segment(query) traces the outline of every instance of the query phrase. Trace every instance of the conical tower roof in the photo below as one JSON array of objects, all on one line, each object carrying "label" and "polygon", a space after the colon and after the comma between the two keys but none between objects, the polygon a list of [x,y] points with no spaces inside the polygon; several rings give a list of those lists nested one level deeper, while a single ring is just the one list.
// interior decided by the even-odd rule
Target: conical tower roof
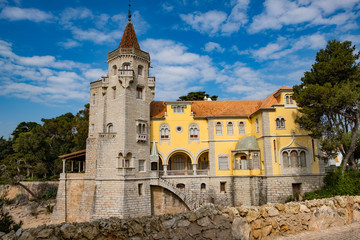
[{"label": "conical tower roof", "polygon": [[120,43],[119,46],[119,48],[131,48],[133,47],[137,49],[141,50],[136,36],[134,28],[131,22],[129,21],[127,24]]}]

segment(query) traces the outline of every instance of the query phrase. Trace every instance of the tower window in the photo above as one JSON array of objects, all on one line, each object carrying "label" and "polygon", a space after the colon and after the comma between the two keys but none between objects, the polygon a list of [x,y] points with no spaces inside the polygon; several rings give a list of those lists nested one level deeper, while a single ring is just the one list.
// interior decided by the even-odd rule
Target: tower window
[{"label": "tower window", "polygon": [[113,125],[111,122],[109,125],[108,123],[107,129],[108,133],[113,133],[114,131]]},{"label": "tower window", "polygon": [[139,160],[139,164],[138,168],[139,167],[138,169],[141,173],[141,171],[145,171],[145,160]]},{"label": "tower window", "polygon": [[136,90],[136,98],[138,99],[142,99],[142,97],[143,89],[141,87],[137,87]]},{"label": "tower window", "polygon": [[139,65],[138,68],[138,75],[142,76],[143,74],[143,66]]},{"label": "tower window", "polygon": [[287,105],[292,104],[293,104],[293,99],[291,95],[286,95],[285,97],[286,103]]},{"label": "tower window", "polygon": [[138,185],[138,195],[141,196],[143,195],[143,184],[141,183],[139,184]]},{"label": "tower window", "polygon": [[123,69],[125,70],[129,70],[130,68],[130,63],[126,62],[124,63],[123,64]]},{"label": "tower window", "polygon": [[225,193],[226,191],[226,182],[220,182],[220,191],[221,193]]},{"label": "tower window", "polygon": [[117,75],[117,66],[115,65],[112,66],[113,75]]}]

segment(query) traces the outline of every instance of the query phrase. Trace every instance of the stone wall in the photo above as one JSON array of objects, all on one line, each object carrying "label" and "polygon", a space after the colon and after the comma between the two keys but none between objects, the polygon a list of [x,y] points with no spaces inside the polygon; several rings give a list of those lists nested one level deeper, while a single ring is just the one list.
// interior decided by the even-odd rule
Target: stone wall
[{"label": "stone wall", "polygon": [[82,223],[64,223],[57,225],[41,226],[37,228],[25,230],[21,229],[16,232],[12,232],[6,235],[0,233],[1,239],[17,239],[21,240],[30,239],[141,239],[240,239],[270,239],[277,236],[292,234],[303,231],[316,231],[336,226],[340,226],[360,221],[360,196],[347,196],[301,202],[292,202],[285,204],[267,204],[260,207],[226,207],[210,205],[203,206],[194,211],[172,215],[166,215],[128,219],[111,218]]},{"label": "stone wall", "polygon": [[[53,187],[57,188],[59,183],[58,181],[35,181],[33,182],[20,182],[24,185],[30,189],[34,194],[39,195],[43,194],[45,191],[51,187]],[[17,194],[23,194],[27,196],[32,200],[32,196],[22,187],[17,185],[18,186],[8,185],[0,185],[0,195],[4,194],[5,191],[7,194],[7,198],[11,199],[15,198]]]}]

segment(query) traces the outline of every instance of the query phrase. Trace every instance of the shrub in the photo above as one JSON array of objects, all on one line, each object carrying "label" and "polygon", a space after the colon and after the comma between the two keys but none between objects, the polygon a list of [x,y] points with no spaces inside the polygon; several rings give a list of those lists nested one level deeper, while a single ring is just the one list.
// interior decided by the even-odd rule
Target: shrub
[{"label": "shrub", "polygon": [[50,199],[55,199],[57,194],[57,188],[55,187],[52,187],[48,188],[48,189],[43,196],[43,198],[47,200]]},{"label": "shrub", "polygon": [[0,232],[8,233],[12,231],[13,230],[16,232],[22,225],[23,224],[21,220],[19,223],[17,223],[15,222],[9,214],[9,213],[5,211],[4,206],[6,201],[3,199],[6,199],[6,195],[5,197],[4,195],[0,197]]},{"label": "shrub", "polygon": [[334,172],[328,173],[324,179],[324,187],[320,190],[305,193],[303,200],[309,200],[314,199],[327,198],[332,197],[338,195],[360,195],[360,172],[356,171],[346,171],[343,178],[341,175],[341,170],[339,169]]},{"label": "shrub", "polygon": [[50,213],[48,214],[53,213],[54,207],[54,205],[52,205],[48,204],[46,207],[47,213]]}]

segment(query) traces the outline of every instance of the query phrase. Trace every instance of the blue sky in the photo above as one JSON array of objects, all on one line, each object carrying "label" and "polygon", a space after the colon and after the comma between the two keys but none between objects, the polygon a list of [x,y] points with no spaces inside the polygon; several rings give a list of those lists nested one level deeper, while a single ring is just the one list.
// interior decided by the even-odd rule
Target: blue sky
[{"label": "blue sky", "polygon": [[[283,0],[229,0],[225,1],[211,0],[132,0],[132,19],[141,49],[151,54],[152,66],[150,73],[156,77],[156,100],[174,100],[190,91],[205,91],[212,95],[218,95],[220,100],[254,100],[263,99],[282,85],[292,86],[299,83],[303,73],[311,68],[318,50],[325,47],[328,40],[351,40],[355,45],[360,45],[360,0],[299,0],[295,1]],[[33,121],[40,122],[41,118],[52,118],[68,112],[75,113],[89,102],[89,83],[98,79],[107,73],[107,53],[117,48],[127,21],[128,1],[65,0],[58,1],[38,0],[0,0],[0,135],[8,138],[15,127],[22,121]]]}]

